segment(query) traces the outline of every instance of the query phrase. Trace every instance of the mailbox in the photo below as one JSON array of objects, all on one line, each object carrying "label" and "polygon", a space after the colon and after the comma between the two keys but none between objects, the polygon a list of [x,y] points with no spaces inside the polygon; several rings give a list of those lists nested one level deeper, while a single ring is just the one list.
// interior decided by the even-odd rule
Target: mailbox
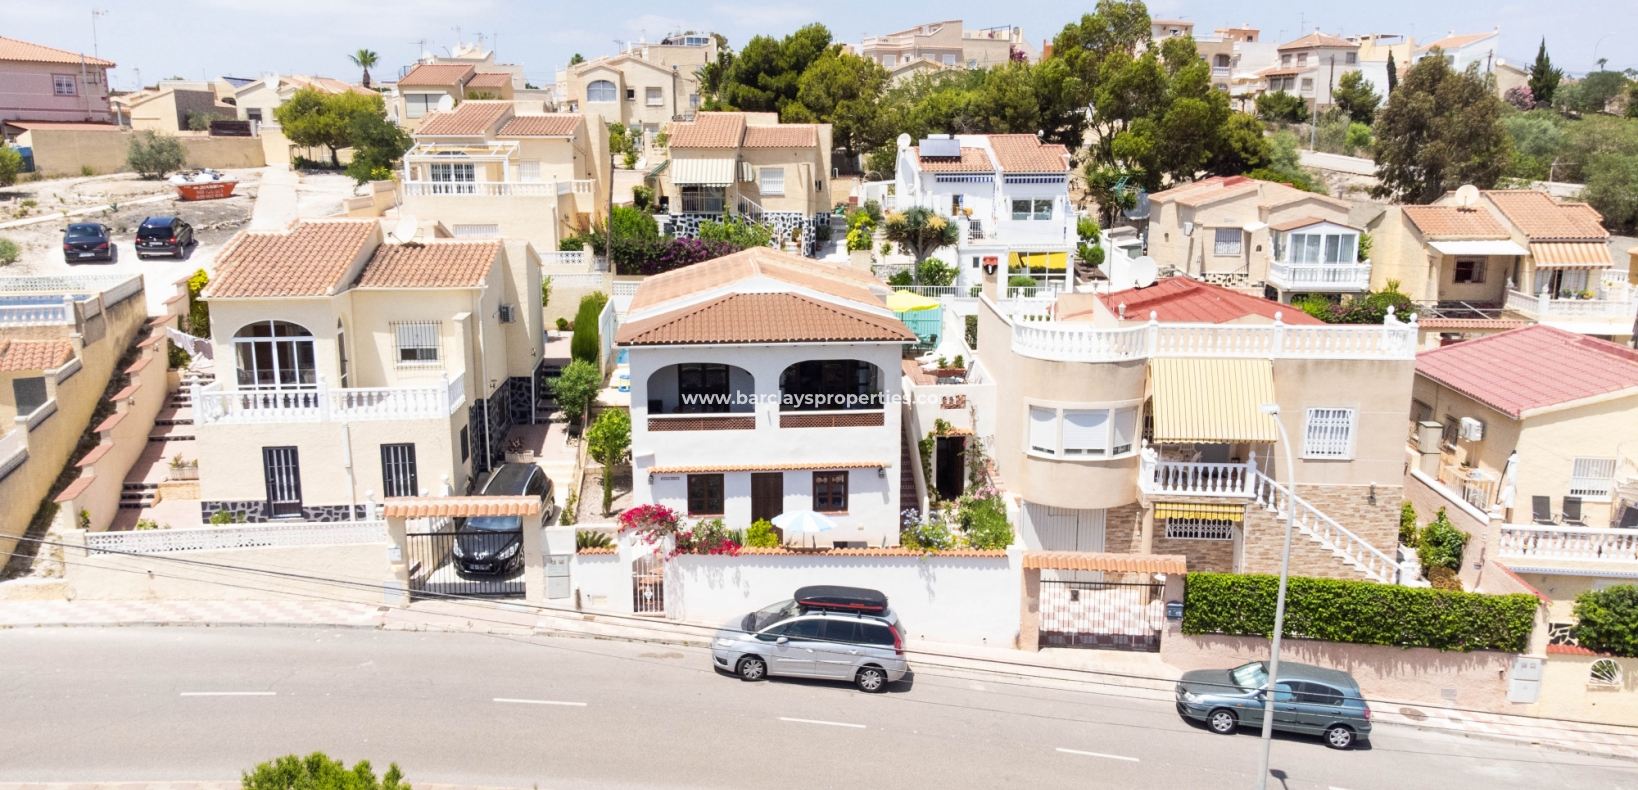
[{"label": "mailbox", "polygon": [[1165,613],[1167,620],[1174,621],[1182,620],[1183,614],[1183,603],[1180,601],[1171,601],[1166,603]]},{"label": "mailbox", "polygon": [[549,555],[545,557],[546,595],[547,599],[561,599],[570,597],[570,586],[569,555]]}]

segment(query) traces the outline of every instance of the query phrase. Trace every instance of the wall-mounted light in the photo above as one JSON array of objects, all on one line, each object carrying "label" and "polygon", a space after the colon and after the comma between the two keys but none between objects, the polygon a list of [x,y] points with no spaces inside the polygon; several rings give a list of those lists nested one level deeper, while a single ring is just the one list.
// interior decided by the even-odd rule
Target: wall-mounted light
[{"label": "wall-mounted light", "polygon": [[877,470],[879,478],[885,478],[886,474],[886,467],[878,467]]}]

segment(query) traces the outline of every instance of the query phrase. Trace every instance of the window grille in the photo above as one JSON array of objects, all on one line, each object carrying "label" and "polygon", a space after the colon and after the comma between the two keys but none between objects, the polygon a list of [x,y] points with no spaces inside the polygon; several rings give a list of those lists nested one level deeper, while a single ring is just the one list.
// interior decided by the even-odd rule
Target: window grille
[{"label": "window grille", "polygon": [[1307,422],[1305,434],[1304,456],[1315,458],[1347,458],[1350,454],[1354,409],[1312,408],[1307,410]]},{"label": "window grille", "polygon": [[1573,459],[1572,473],[1569,495],[1592,499],[1606,499],[1610,498],[1613,487],[1617,459],[1610,458],[1578,457]]},{"label": "window grille", "polygon": [[386,497],[410,497],[417,496],[419,491],[414,443],[381,444],[383,487]]},{"label": "window grille", "polygon": [[440,359],[440,327],[439,322],[418,321],[416,322],[393,322],[397,348],[397,364],[402,365],[437,365]]}]

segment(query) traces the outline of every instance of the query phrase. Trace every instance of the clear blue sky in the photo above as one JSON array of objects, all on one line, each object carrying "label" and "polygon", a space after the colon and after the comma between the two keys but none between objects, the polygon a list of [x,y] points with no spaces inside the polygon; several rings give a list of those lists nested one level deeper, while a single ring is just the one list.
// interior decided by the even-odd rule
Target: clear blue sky
[{"label": "clear blue sky", "polygon": [[[524,64],[531,83],[544,84],[575,51],[591,56],[616,52],[616,40],[635,40],[645,32],[651,41],[676,28],[722,32],[736,48],[756,34],[784,35],[814,20],[826,24],[840,40],[857,43],[861,38],[952,17],[963,18],[966,28],[1019,25],[1037,46],[1093,4],[951,0],[886,3],[876,0],[705,0],[701,2],[525,2],[521,0],[141,0],[11,0],[5,4],[3,35],[75,51],[92,52],[91,8],[108,11],[97,23],[99,54],[118,63],[113,82],[121,90],[136,86],[138,68],[145,83],[172,76],[258,76],[269,71],[358,78],[345,54],[366,46],[382,55],[382,76],[391,76],[419,55],[421,38],[437,53],[460,37],[470,42],[481,32],[487,46],[498,35],[498,60]],[[1575,74],[1595,68],[1594,55],[1609,58],[1610,69],[1638,68],[1638,19],[1632,0],[1573,0],[1436,3],[1425,0],[1314,3],[1297,0],[1160,0],[1149,5],[1153,17],[1191,19],[1202,30],[1245,22],[1285,41],[1317,26],[1346,35],[1367,32],[1412,34],[1425,42],[1450,32],[1471,33],[1502,26],[1502,58],[1520,64],[1533,58],[1538,40],[1545,35],[1556,64]]]}]

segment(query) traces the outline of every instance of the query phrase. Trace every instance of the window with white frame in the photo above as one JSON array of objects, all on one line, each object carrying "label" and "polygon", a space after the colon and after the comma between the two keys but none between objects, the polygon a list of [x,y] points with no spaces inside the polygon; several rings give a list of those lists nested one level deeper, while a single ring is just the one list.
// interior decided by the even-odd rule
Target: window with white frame
[{"label": "window with white frame", "polygon": [[429,165],[429,171],[435,194],[474,194],[476,176],[475,165],[470,163],[434,163]]},{"label": "window with white frame", "polygon": [[1062,442],[1064,456],[1102,456],[1107,455],[1110,428],[1109,419],[1109,411],[1104,409],[1085,410],[1075,409],[1067,409],[1063,411],[1062,434]]},{"label": "window with white frame", "polygon": [[1011,199],[1012,213],[1011,218],[1016,221],[1031,220],[1052,220],[1054,199]]},{"label": "window with white frame", "polygon": [[518,170],[518,180],[527,183],[540,183],[542,179],[541,161],[536,160],[524,160],[519,163]]},{"label": "window with white frame", "polygon": [[1312,93],[1314,88],[1314,80],[1311,78],[1301,78],[1301,89],[1303,93]]},{"label": "window with white frame", "polygon": [[419,118],[437,109],[438,102],[444,94],[440,93],[406,93],[404,97],[406,116],[410,118]]},{"label": "window with white frame", "polygon": [[1032,451],[1048,455],[1056,455],[1057,438],[1057,409],[1038,407],[1030,407],[1029,445]]},{"label": "window with white frame", "polygon": [[944,54],[942,57],[943,64],[947,66],[954,66],[956,63],[956,56],[953,54]]},{"label": "window with white frame", "polygon": [[1291,233],[1288,241],[1280,245],[1281,251],[1286,252],[1288,263],[1356,263],[1357,233]]},{"label": "window with white frame", "polygon": [[663,89],[660,87],[645,87],[645,102],[646,106],[655,107],[663,106]]},{"label": "window with white frame", "polygon": [[784,180],[785,171],[783,167],[761,167],[759,171],[759,189],[762,195],[785,195]]},{"label": "window with white frame", "polygon": [[432,321],[393,322],[397,354],[396,362],[400,366],[439,365],[440,357],[440,322]]},{"label": "window with white frame", "polygon": [[1589,499],[1607,500],[1611,497],[1616,467],[1616,458],[1577,457],[1573,459],[1569,495]]},{"label": "window with white frame", "polygon": [[613,102],[618,100],[618,92],[614,82],[607,80],[598,80],[587,84],[587,102]]},{"label": "window with white frame", "polygon": [[1322,458],[1345,459],[1351,457],[1355,410],[1344,408],[1308,408],[1303,455],[1307,458]]},{"label": "window with white frame", "polygon": [[61,96],[72,96],[77,95],[77,87],[76,78],[71,75],[53,75],[54,95]]},{"label": "window with white frame", "polygon": [[1214,254],[1220,256],[1240,256],[1243,235],[1242,230],[1238,228],[1215,228]]},{"label": "window with white frame", "polygon": [[1039,454],[1078,459],[1093,458],[1108,458],[1126,455],[1134,451],[1139,428],[1139,409],[1136,405],[1125,407],[1081,409],[1032,406],[1030,410],[1030,451]]}]

